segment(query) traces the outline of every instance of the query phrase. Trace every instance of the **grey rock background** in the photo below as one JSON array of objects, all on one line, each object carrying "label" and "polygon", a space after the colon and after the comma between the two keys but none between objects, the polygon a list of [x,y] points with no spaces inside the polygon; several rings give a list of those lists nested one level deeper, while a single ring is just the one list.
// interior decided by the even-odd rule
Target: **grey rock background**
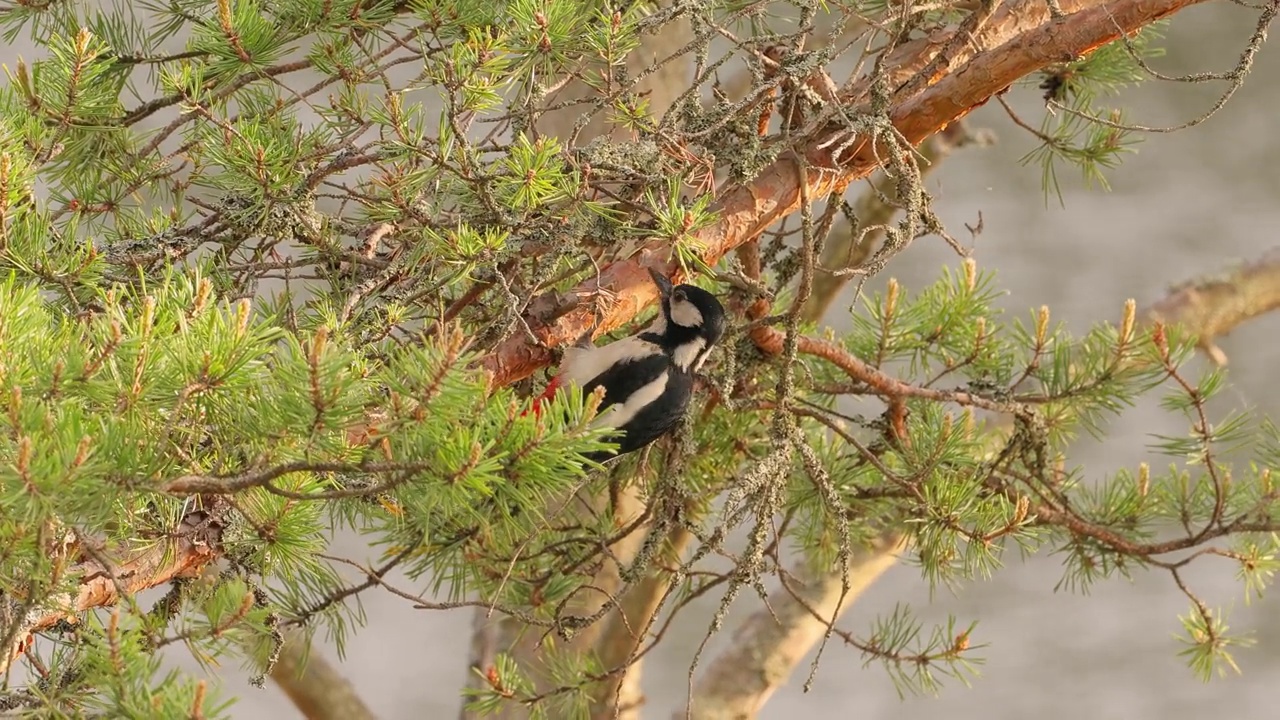
[{"label": "grey rock background", "polygon": [[[1218,714],[1238,720],[1276,717],[1273,675],[1280,670],[1280,630],[1274,598],[1248,606],[1227,562],[1201,561],[1188,578],[1211,605],[1229,609],[1232,630],[1255,632],[1260,644],[1236,653],[1245,673],[1201,685],[1177,656],[1178,617],[1188,606],[1166,575],[1152,573],[1096,585],[1088,597],[1052,590],[1062,574],[1058,557],[1039,556],[1023,561],[1011,554],[992,580],[932,594],[916,569],[905,563],[893,569],[846,615],[843,625],[860,632],[897,603],[910,603],[925,622],[979,620],[973,643],[989,643],[983,675],[970,690],[950,681],[938,697],[898,697],[886,673],[835,642],[828,648],[811,693],[801,692],[808,661],[767,706],[762,718],[864,716],[889,720],[945,716],[951,720],[981,720],[1032,715],[1048,720],[1084,718],[1162,718],[1188,720]],[[959,151],[930,178],[939,213],[957,237],[982,211],[986,229],[976,242],[979,266],[997,271],[1006,311],[1026,317],[1027,310],[1046,303],[1076,331],[1118,316],[1124,299],[1134,297],[1142,305],[1160,297],[1171,283],[1257,256],[1275,245],[1280,218],[1280,147],[1274,135],[1280,104],[1280,48],[1265,47],[1249,81],[1224,111],[1196,129],[1150,137],[1110,177],[1112,193],[1085,189],[1072,169],[1063,173],[1066,208],[1043,201],[1037,168],[1016,165],[1035,142],[1010,124],[997,105],[974,113],[973,125],[997,129],[1001,142],[993,149]],[[379,717],[388,719],[456,717],[472,615],[466,610],[445,613],[418,611],[386,593],[368,592],[361,597],[369,626],[350,637],[341,665]],[[1169,56],[1154,63],[1166,74],[1228,70],[1253,29],[1254,11],[1217,3],[1177,14],[1168,33]],[[1232,384],[1221,407],[1244,404],[1280,418],[1274,370],[1280,363],[1280,318],[1272,316],[1247,324],[1220,344],[1232,361]],[[645,668],[650,717],[665,718],[684,704],[689,662],[717,597],[689,610]],[[1147,402],[1115,420],[1105,441],[1082,443],[1071,461],[1086,465],[1096,477],[1146,459],[1150,432],[1182,433],[1185,429]],[[1153,82],[1117,100],[1133,110],[1132,121],[1157,126],[1179,124],[1207,110],[1224,86]],[[246,720],[297,716],[276,688],[253,689],[236,666],[207,671],[178,650],[171,660],[191,673],[208,675],[224,694],[240,696],[233,715]],[[908,289],[924,287],[957,258],[939,240],[925,238],[896,259],[874,286],[895,275]],[[1038,118],[1038,93],[1027,89],[1016,95],[1023,117]],[[342,537],[334,551],[353,557],[367,556],[359,538]],[[2,48],[5,62],[41,54],[26,44]],[[759,601],[745,592],[729,621],[755,610]],[[839,329],[842,323],[839,306],[829,321]],[[332,646],[316,650],[336,658]]]}]

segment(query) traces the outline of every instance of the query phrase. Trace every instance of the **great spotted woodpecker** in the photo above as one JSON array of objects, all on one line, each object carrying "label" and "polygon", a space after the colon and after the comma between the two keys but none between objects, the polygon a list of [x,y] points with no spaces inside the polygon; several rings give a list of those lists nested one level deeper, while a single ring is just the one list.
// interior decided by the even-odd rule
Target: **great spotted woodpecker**
[{"label": "great spotted woodpecker", "polygon": [[618,450],[595,453],[588,458],[598,462],[643,448],[675,428],[685,414],[693,393],[695,375],[725,332],[726,314],[722,305],[714,295],[696,286],[684,284],[674,286],[667,277],[651,269],[650,274],[660,292],[661,312],[648,327],[636,334],[602,346],[590,345],[590,334],[584,337],[585,344],[566,349],[558,372],[533,409],[538,413],[542,400],[551,397],[561,385],[577,384],[586,395],[603,386],[604,394],[594,425],[617,428],[611,439],[619,445]]}]

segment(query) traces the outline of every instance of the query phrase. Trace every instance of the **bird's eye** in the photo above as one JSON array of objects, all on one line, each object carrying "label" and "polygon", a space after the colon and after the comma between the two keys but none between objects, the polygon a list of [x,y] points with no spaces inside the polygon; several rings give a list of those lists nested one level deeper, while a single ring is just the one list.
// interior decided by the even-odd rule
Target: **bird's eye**
[{"label": "bird's eye", "polygon": [[673,300],[677,302],[683,302],[687,299],[684,291],[679,289],[673,293]]}]

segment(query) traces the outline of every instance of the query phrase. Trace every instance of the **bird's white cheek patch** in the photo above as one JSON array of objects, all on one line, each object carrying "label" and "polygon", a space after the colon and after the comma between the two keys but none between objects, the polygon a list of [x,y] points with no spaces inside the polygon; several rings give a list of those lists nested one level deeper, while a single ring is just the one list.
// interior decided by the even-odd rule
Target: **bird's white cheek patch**
[{"label": "bird's white cheek patch", "polygon": [[599,427],[610,427],[617,428],[623,426],[631,420],[645,407],[659,398],[665,390],[669,377],[669,373],[664,371],[661,375],[632,394],[625,402],[612,405],[604,412],[597,416],[592,425]]},{"label": "bird's white cheek patch", "polygon": [[681,326],[686,327],[701,327],[703,320],[702,315],[698,308],[688,301],[673,303],[671,309],[671,315],[672,321]]},{"label": "bird's white cheek patch", "polygon": [[706,340],[702,338],[697,338],[689,342],[682,344],[673,351],[673,362],[683,370],[693,369],[697,370],[705,359],[703,352],[706,347]]}]

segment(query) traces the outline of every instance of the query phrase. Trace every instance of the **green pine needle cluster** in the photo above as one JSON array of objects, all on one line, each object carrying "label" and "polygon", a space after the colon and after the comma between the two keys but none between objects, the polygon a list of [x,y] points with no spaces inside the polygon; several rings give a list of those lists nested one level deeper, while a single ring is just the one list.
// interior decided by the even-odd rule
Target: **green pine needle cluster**
[{"label": "green pine needle cluster", "polygon": [[[1050,192],[1063,201],[1058,169],[1065,164],[1079,168],[1087,184],[1110,189],[1104,171],[1117,167],[1126,153],[1134,152],[1134,146],[1139,139],[1126,125],[1123,111],[1118,109],[1102,111],[1097,104],[1101,96],[1114,96],[1124,89],[1147,79],[1146,61],[1164,55],[1164,48],[1156,44],[1163,36],[1165,21],[1148,25],[1132,38],[1113,41],[1078,59],[1052,67],[1040,76],[1039,88],[1044,91],[1046,110],[1039,129],[1032,131],[1041,144],[1022,158],[1021,163],[1040,165],[1047,202]],[[1109,124],[1095,123],[1089,118],[1104,118]]]}]

